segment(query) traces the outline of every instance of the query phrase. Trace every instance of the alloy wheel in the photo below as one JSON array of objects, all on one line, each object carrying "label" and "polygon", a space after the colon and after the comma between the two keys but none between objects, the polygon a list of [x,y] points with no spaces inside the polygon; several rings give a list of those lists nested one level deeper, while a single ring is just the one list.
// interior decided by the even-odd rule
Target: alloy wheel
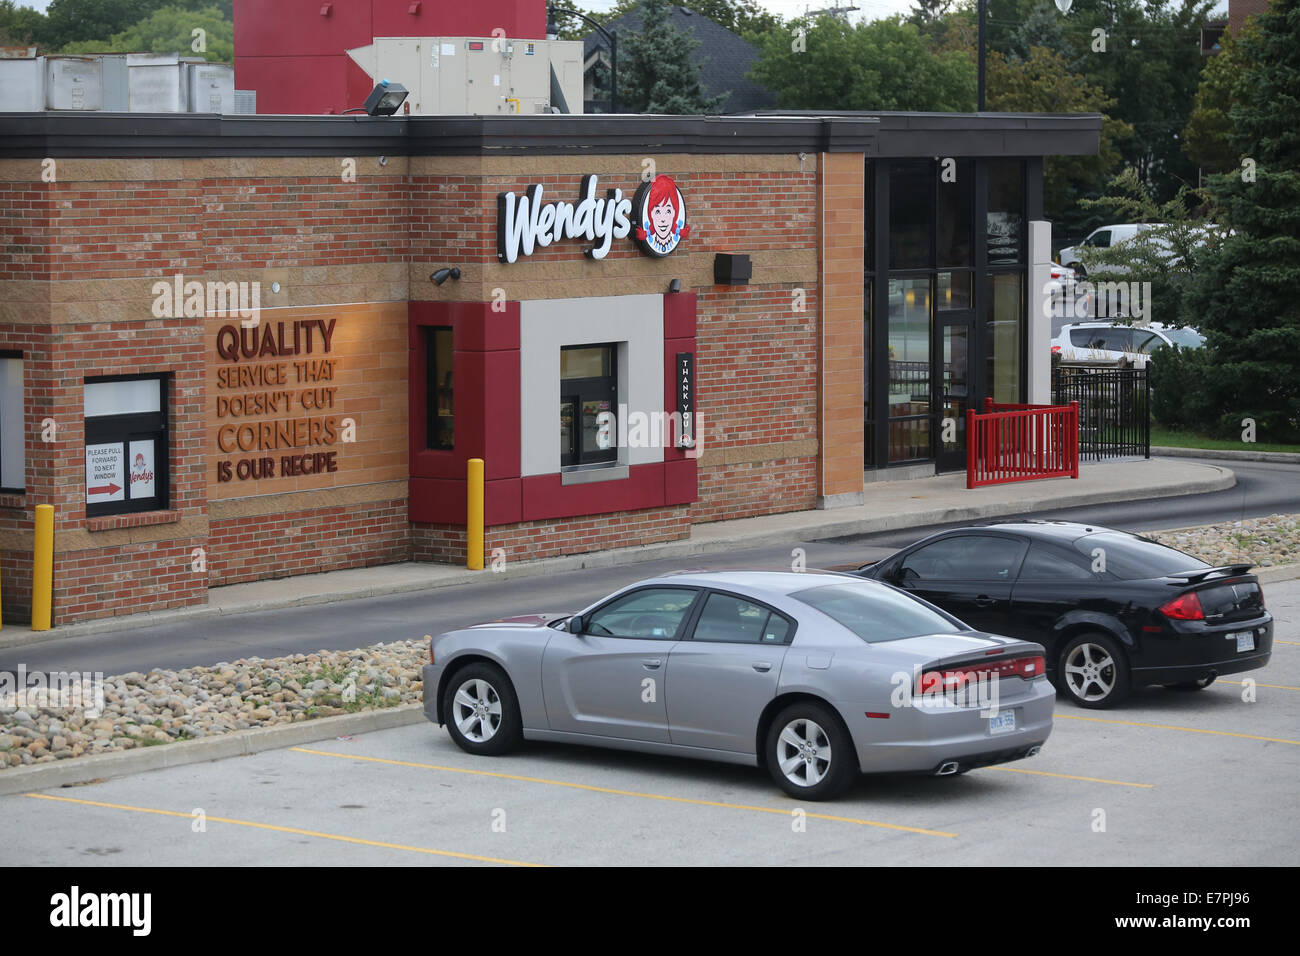
[{"label": "alloy wheel", "polygon": [[777,759],[781,771],[790,782],[802,787],[811,787],[822,781],[830,770],[832,755],[831,742],[824,729],[814,721],[806,718],[798,718],[787,724],[780,733],[777,743]]},{"label": "alloy wheel", "polygon": [[1066,660],[1065,669],[1066,680],[1074,697],[1087,701],[1102,701],[1116,689],[1116,663],[1106,648],[1094,643],[1082,643],[1073,649]]},{"label": "alloy wheel", "polygon": [[460,685],[453,698],[453,718],[460,733],[468,740],[475,743],[483,743],[491,739],[500,727],[502,718],[502,704],[498,694],[491,684],[480,678],[471,678]]}]

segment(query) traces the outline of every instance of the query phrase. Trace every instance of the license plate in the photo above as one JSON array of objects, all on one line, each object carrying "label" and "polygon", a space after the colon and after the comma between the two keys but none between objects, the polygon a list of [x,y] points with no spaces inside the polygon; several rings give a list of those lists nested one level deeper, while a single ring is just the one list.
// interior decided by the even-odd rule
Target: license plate
[{"label": "license plate", "polygon": [[1014,711],[1008,711],[993,717],[989,717],[989,732],[994,735],[1012,732],[1016,730],[1015,721],[1015,715]]},{"label": "license plate", "polygon": [[1226,635],[1227,639],[1236,639],[1237,652],[1253,651],[1255,649],[1254,634],[1251,630],[1246,632],[1236,632]]}]

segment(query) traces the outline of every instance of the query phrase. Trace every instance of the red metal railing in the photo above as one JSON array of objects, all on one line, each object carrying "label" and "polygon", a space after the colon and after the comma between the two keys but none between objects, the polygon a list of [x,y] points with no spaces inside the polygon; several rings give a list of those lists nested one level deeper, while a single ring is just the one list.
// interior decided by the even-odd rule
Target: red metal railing
[{"label": "red metal railing", "polygon": [[986,398],[984,414],[967,409],[966,445],[967,449],[967,487],[972,488],[993,484],[1056,477],[1078,478],[1079,449],[1078,402],[1065,406],[1052,406],[996,403]]}]

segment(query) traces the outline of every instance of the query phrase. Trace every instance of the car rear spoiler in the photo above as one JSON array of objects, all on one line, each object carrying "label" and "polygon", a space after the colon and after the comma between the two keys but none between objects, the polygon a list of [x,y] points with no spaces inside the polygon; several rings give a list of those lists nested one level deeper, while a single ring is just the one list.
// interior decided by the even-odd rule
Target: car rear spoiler
[{"label": "car rear spoiler", "polygon": [[1212,574],[1221,574],[1225,576],[1239,575],[1248,573],[1255,565],[1248,563],[1242,563],[1192,571],[1170,573],[1165,576],[1169,577],[1185,579],[1191,584],[1200,583]]}]

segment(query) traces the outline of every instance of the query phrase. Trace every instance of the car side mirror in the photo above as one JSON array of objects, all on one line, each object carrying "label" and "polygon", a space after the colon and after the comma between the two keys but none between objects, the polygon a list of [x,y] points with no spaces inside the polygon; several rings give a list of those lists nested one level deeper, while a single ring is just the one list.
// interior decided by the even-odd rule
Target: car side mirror
[{"label": "car side mirror", "polygon": [[583,634],[583,620],[581,615],[574,615],[568,622],[567,628],[570,633],[577,634]]}]

